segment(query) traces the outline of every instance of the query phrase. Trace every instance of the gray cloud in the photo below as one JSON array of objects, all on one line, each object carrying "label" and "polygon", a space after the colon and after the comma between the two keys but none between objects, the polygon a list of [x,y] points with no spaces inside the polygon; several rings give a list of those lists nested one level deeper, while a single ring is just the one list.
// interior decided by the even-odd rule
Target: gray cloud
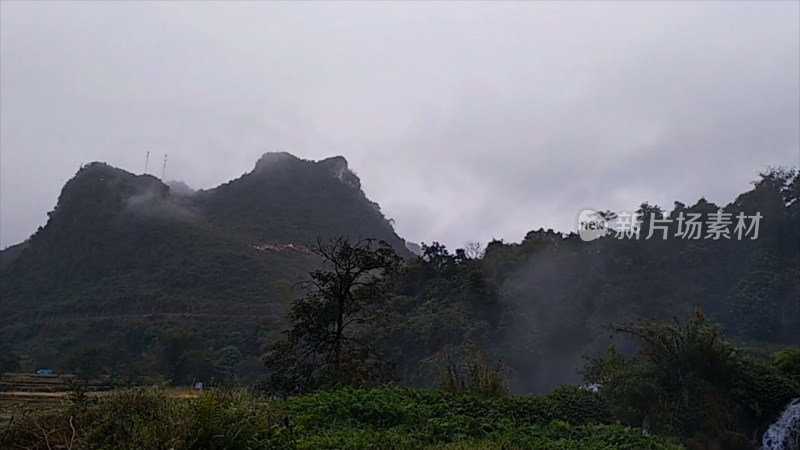
[{"label": "gray cloud", "polygon": [[3,3],[0,15],[0,246],[20,242],[45,221],[62,185],[82,164],[96,159],[138,173],[143,170],[145,151],[151,151],[150,173],[160,175],[162,154],[168,153],[167,179],[179,178],[194,188],[209,188],[249,171],[262,152],[283,150],[308,159],[343,154],[361,179],[364,191],[395,221],[398,232],[411,241],[440,241],[455,247],[468,240],[521,239],[528,230],[541,227],[570,230],[577,212],[585,206],[617,209],[634,207],[646,199],[669,209],[675,199],[690,203],[702,196],[721,204],[733,200],[766,165],[800,165],[800,6],[796,2],[486,3],[389,3],[367,4],[277,3]]}]

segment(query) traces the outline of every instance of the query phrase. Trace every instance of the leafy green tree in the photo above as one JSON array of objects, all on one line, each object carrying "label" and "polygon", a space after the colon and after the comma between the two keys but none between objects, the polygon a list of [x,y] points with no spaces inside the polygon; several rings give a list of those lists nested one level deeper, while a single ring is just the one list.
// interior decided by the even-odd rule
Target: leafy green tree
[{"label": "leafy green tree", "polygon": [[789,347],[777,352],[773,360],[773,364],[787,376],[791,378],[800,386],[800,347]]},{"label": "leafy green tree", "polygon": [[389,277],[398,267],[401,259],[387,242],[368,239],[352,242],[345,237],[326,242],[319,240],[313,251],[323,259],[324,268],[311,271],[310,280],[303,284],[308,294],[294,302],[289,317],[292,326],[283,333],[283,339],[273,345],[263,362],[271,372],[268,384],[273,391],[288,393],[302,392],[328,386],[369,384],[387,378],[388,366],[379,353],[360,334],[364,325],[375,322],[380,308],[390,289]]},{"label": "leafy green tree", "polygon": [[612,347],[607,358],[591,359],[583,371],[585,381],[600,386],[600,391],[613,404],[616,415],[631,425],[648,427],[655,433],[686,438],[702,435],[720,439],[734,431],[742,431],[751,427],[755,429],[769,422],[791,398],[800,395],[800,388],[773,366],[750,356],[722,336],[716,325],[710,321],[697,309],[683,325],[676,319],[666,322],[643,320],[627,325],[614,325],[611,330],[634,338],[640,345],[633,357],[628,360]]},{"label": "leafy green tree", "polygon": [[396,371],[402,382],[421,387],[433,387],[437,364],[430,364],[439,360],[443,350],[461,347],[471,342],[487,348],[487,357],[493,360],[500,356],[495,345],[490,350],[486,344],[498,342],[497,328],[504,309],[499,300],[499,293],[486,272],[481,258],[478,258],[477,243],[474,250],[457,249],[452,254],[441,244],[435,242],[430,245],[422,244],[422,255],[406,263],[396,279],[387,324],[376,337],[377,346],[386,354],[396,355]]},{"label": "leafy green tree", "polygon": [[87,383],[91,380],[110,373],[112,364],[112,357],[111,353],[107,347],[100,345],[95,345],[86,347],[73,353],[69,358],[65,364],[68,370],[75,374],[81,380]]},{"label": "leafy green tree", "polygon": [[469,392],[488,397],[500,397],[508,394],[508,371],[502,360],[490,362],[484,349],[472,342],[467,342],[458,348],[458,355],[446,348],[441,349],[437,356],[439,365],[437,372],[437,388],[444,391],[453,393],[464,392]]},{"label": "leafy green tree", "polygon": [[20,370],[19,357],[6,346],[4,345],[0,345],[0,378],[6,372],[12,372]]},{"label": "leafy green tree", "polygon": [[731,306],[733,310],[732,318],[736,320],[736,330],[740,334],[766,342],[778,340],[779,322],[773,318],[781,316],[779,289],[780,285],[780,271],[754,270],[743,277],[736,283]]},{"label": "leafy green tree", "polygon": [[230,345],[219,349],[216,353],[216,359],[215,363],[217,376],[218,376],[221,382],[229,381],[234,376],[235,368],[242,360],[243,356],[240,350],[235,345]]},{"label": "leafy green tree", "polygon": [[210,347],[206,346],[195,331],[181,328],[168,328],[161,332],[147,351],[146,356],[153,368],[176,385],[188,383],[196,379],[207,379],[214,375],[214,356]]}]

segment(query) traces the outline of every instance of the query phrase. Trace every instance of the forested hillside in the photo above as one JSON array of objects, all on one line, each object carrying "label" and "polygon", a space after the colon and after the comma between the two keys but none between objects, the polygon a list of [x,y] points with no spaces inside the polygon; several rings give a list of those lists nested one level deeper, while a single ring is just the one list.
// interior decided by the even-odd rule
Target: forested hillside
[{"label": "forested hillside", "polygon": [[[261,354],[259,334],[279,331],[294,285],[320,262],[307,248],[315,242],[332,236],[373,237],[388,241],[404,256],[410,255],[376,205],[368,200],[360,188],[360,181],[341,156],[314,163],[286,154],[265,154],[250,173],[214,189],[196,192],[174,183],[172,188],[150,175],[135,175],[100,162],[85,165],[65,186],[47,223],[25,242],[3,251],[1,260],[0,342],[15,349],[25,370],[48,366],[67,371],[72,356],[114,348],[117,359],[138,361],[159,335],[162,342],[184,334],[202,350],[232,348],[256,359]],[[135,373],[147,370],[140,361],[127,366],[142,365]],[[98,334],[107,337],[101,344],[96,339]]]},{"label": "forested hillside", "polygon": [[[677,201],[672,211],[663,211],[660,207],[643,203],[639,211],[646,219],[638,239],[619,239],[612,235],[585,243],[576,233],[567,234],[546,230],[530,231],[520,243],[490,242],[482,258],[471,257],[461,249],[452,253],[436,243],[425,247],[425,255],[409,265],[407,275],[399,285],[394,333],[385,340],[391,354],[404,355],[405,376],[417,380],[416,361],[434,357],[442,347],[455,350],[466,342],[476,343],[493,358],[503,358],[511,370],[512,388],[523,392],[548,390],[562,383],[579,381],[577,370],[584,364],[584,355],[603,354],[610,343],[608,325],[646,317],[657,319],[686,318],[699,307],[731,337],[764,354],[777,345],[800,345],[800,183],[794,171],[776,170],[763,174],[750,189],[726,205],[715,205],[702,198],[689,207]],[[719,210],[732,216],[762,214],[757,235],[715,239],[707,238],[705,227],[699,239],[677,237],[678,217],[700,214],[700,223],[710,223],[709,215]],[[666,236],[659,230],[647,240],[651,216],[669,222]],[[635,347],[631,341],[621,341],[620,348],[629,352]]]},{"label": "forested hillside", "polygon": [[[267,375],[260,359],[282,330],[292,301],[306,292],[295,284],[322,263],[314,245],[337,235],[384,240],[406,259],[391,277],[391,289],[382,293],[385,309],[358,330],[393,360],[395,381],[416,386],[433,386],[440,363],[481,357],[486,361],[504,360],[513,392],[543,392],[560,384],[577,382],[586,357],[604,354],[610,342],[607,326],[649,316],[654,319],[685,318],[698,307],[729,336],[763,355],[780,345],[800,345],[800,207],[797,174],[792,170],[773,170],[760,176],[751,189],[722,207],[700,199],[689,207],[677,201],[670,212],[644,202],[639,211],[645,218],[639,239],[610,236],[587,242],[574,233],[533,230],[519,243],[491,242],[485,247],[449,250],[437,243],[423,246],[423,256],[412,258],[376,205],[365,198],[358,179],[340,157],[312,163],[286,154],[266,154],[251,173],[212,190],[195,192],[169,187],[149,175],[137,176],[100,163],[85,166],[65,187],[47,225],[3,258],[0,336],[17,367],[105,373],[117,377],[155,374],[177,383],[212,377],[253,383]],[[762,216],[757,227],[740,237],[734,232],[735,218],[728,237],[711,239],[704,228],[699,239],[679,238],[679,218],[697,213],[704,224],[718,211],[731,215]],[[629,354],[635,349],[633,341],[616,339],[620,349]],[[647,238],[651,219],[668,227]],[[82,367],[87,355],[99,355],[100,364]]]},{"label": "forested hillside", "polygon": [[[31,421],[48,421],[55,437],[67,419],[83,443],[103,434],[130,448],[166,439],[176,445],[211,438],[205,432],[227,420],[247,434],[225,435],[224,442],[247,442],[248,448],[302,445],[335,447],[445,445],[547,445],[569,432],[571,445],[617,448],[619,441],[643,448],[670,448],[664,442],[610,422],[649,429],[661,438],[693,448],[751,448],[761,436],[797,437],[785,430],[765,433],[791,400],[800,396],[797,347],[800,343],[800,186],[796,170],[775,169],[760,175],[753,188],[722,207],[701,199],[689,207],[677,201],[671,211],[644,202],[636,213],[641,219],[639,233],[613,226],[597,240],[543,229],[529,232],[520,243],[469,244],[452,252],[438,243],[422,244],[422,256],[412,256],[375,204],[367,200],[342,157],[311,163],[286,154],[267,154],[249,174],[217,188],[196,193],[178,184],[166,185],[150,175],[137,176],[98,162],[84,167],[65,187],[48,223],[25,242],[2,253],[0,318],[0,371],[29,371],[44,367],[76,375],[71,406],[34,415]],[[78,383],[120,387],[160,382],[184,385],[200,380],[216,385],[248,387],[271,397],[300,396],[287,403],[273,403],[244,394],[211,394],[189,401],[133,391],[90,406]],[[310,424],[307,431],[297,428],[322,401],[353,410],[341,417],[363,414],[361,401],[377,402],[379,409],[360,423]],[[113,430],[126,420],[115,404],[129,402],[152,416],[183,410],[188,422],[148,420],[131,436]],[[304,395],[322,389],[384,386],[387,382],[442,391],[378,389]],[[41,439],[23,423],[8,425],[6,438],[34,443]],[[392,411],[404,404],[420,411],[391,423]],[[513,397],[509,393],[549,392],[546,397]],[[599,392],[558,385],[587,383]],[[627,213],[599,212],[609,222]],[[458,414],[442,413],[443,403],[458,408]],[[253,415],[229,415],[240,407]],[[426,428],[422,424],[441,423],[444,428]]]}]

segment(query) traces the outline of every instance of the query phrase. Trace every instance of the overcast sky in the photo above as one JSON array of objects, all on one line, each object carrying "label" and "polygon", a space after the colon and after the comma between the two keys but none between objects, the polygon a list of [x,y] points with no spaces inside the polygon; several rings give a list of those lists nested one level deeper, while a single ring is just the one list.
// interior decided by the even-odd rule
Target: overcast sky
[{"label": "overcast sky", "polygon": [[521,240],[527,231],[541,227],[572,232],[578,212],[585,207],[628,210],[647,200],[670,210],[675,199],[692,204],[701,196],[720,204],[728,203],[768,166],[800,166],[800,2],[720,2],[344,3],[78,2],[62,3],[1,1],[0,12],[0,247],[21,242],[44,223],[62,188],[84,162],[103,161],[135,173],[143,172],[146,152],[150,151],[150,172],[160,176],[164,153],[168,155],[166,179],[181,179],[194,188],[211,188],[251,170],[262,152],[282,150],[310,160],[343,154],[360,178],[367,196],[379,203],[402,237],[415,242],[440,241],[453,248],[467,241]]}]

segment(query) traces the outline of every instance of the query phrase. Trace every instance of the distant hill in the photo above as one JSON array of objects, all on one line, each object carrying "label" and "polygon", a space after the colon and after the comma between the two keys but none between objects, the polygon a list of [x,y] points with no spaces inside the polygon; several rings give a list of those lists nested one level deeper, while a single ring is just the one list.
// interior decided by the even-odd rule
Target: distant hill
[{"label": "distant hill", "polygon": [[3,250],[0,250],[0,269],[11,263],[28,245],[27,241],[14,245],[10,246]]},{"label": "distant hill", "polygon": [[[91,324],[103,320],[102,332],[124,328],[120,323],[161,315],[179,323],[218,323],[220,328],[231,328],[259,317],[282,318],[294,284],[319,262],[306,248],[318,239],[339,236],[384,239],[405,256],[411,256],[376,204],[368,200],[360,188],[360,181],[342,156],[316,162],[299,159],[287,153],[266,153],[251,172],[216,188],[194,192],[177,182],[169,186],[150,175],[135,175],[103,163],[86,164],[65,186],[46,224],[24,243],[0,252],[0,340],[18,348],[29,342],[37,347],[66,348],[87,337],[85,331],[71,333],[71,327],[62,325],[78,319]],[[50,336],[48,331],[68,334]]]},{"label": "distant hill", "polygon": [[[251,171],[214,189],[195,191],[178,181],[165,184],[150,175],[135,175],[98,162],[84,167],[65,186],[47,224],[25,242],[0,253],[0,353],[20,355],[23,371],[46,367],[65,372],[93,372],[92,362],[105,358],[101,372],[117,379],[157,374],[181,383],[214,377],[254,383],[266,372],[260,357],[281,331],[289,304],[298,293],[293,287],[321,262],[307,247],[317,240],[341,235],[387,240],[408,262],[395,280],[384,322],[364,325],[363,334],[397,364],[398,382],[429,387],[434,379],[431,366],[448,355],[501,357],[510,371],[510,386],[518,392],[544,391],[564,383],[578,383],[584,355],[604,355],[610,342],[607,325],[647,317],[659,320],[688,316],[698,306],[730,336],[763,355],[780,346],[800,344],[800,176],[795,169],[773,169],[760,175],[751,188],[724,206],[700,199],[690,206],[676,201],[670,211],[645,202],[641,204],[642,236],[636,238],[611,235],[585,242],[578,234],[541,230],[529,232],[519,243],[491,242],[485,248],[457,249],[452,253],[437,243],[417,245],[398,238],[380,210],[361,190],[359,180],[342,157],[309,162],[285,153],[266,153]],[[729,236],[715,238],[710,225],[726,220]],[[627,355],[634,350],[631,341],[614,340]],[[689,218],[702,225],[695,236],[688,231]]]},{"label": "distant hill", "polygon": [[371,202],[360,189],[360,180],[349,168],[345,158],[338,156],[317,162],[305,161],[286,153],[267,153],[257,163],[254,170],[237,179],[208,191],[201,191],[196,194],[193,202],[210,223],[222,229],[264,242],[291,242],[297,244],[305,244],[319,237],[327,238],[339,236],[367,237],[385,240],[391,244],[400,252],[405,253],[405,243],[395,233],[391,225],[382,214],[377,203]]},{"label": "distant hill", "polygon": [[[625,237],[616,233],[586,242],[579,234],[540,229],[528,232],[521,242],[490,241],[481,257],[472,257],[463,249],[451,253],[437,244],[423,246],[424,258],[413,261],[398,288],[398,299],[394,304],[398,318],[392,321],[392,333],[382,340],[386,354],[396,355],[404,381],[424,386],[436,378],[419,370],[424,362],[456,357],[474,358],[483,351],[491,358],[501,359],[510,370],[510,385],[515,392],[543,392],[565,383],[581,383],[578,371],[586,362],[584,357],[606,355],[610,343],[629,356],[639,343],[627,338],[610,338],[609,324],[628,323],[642,317],[656,320],[687,319],[698,307],[728,336],[752,351],[767,357],[781,346],[800,346],[800,173],[790,169],[773,169],[760,175],[751,188],[723,206],[701,198],[689,205],[676,201],[671,211],[646,202],[636,211],[642,219],[640,237]],[[728,235],[717,238],[713,231],[725,230]],[[690,221],[702,225],[689,232]]]}]

